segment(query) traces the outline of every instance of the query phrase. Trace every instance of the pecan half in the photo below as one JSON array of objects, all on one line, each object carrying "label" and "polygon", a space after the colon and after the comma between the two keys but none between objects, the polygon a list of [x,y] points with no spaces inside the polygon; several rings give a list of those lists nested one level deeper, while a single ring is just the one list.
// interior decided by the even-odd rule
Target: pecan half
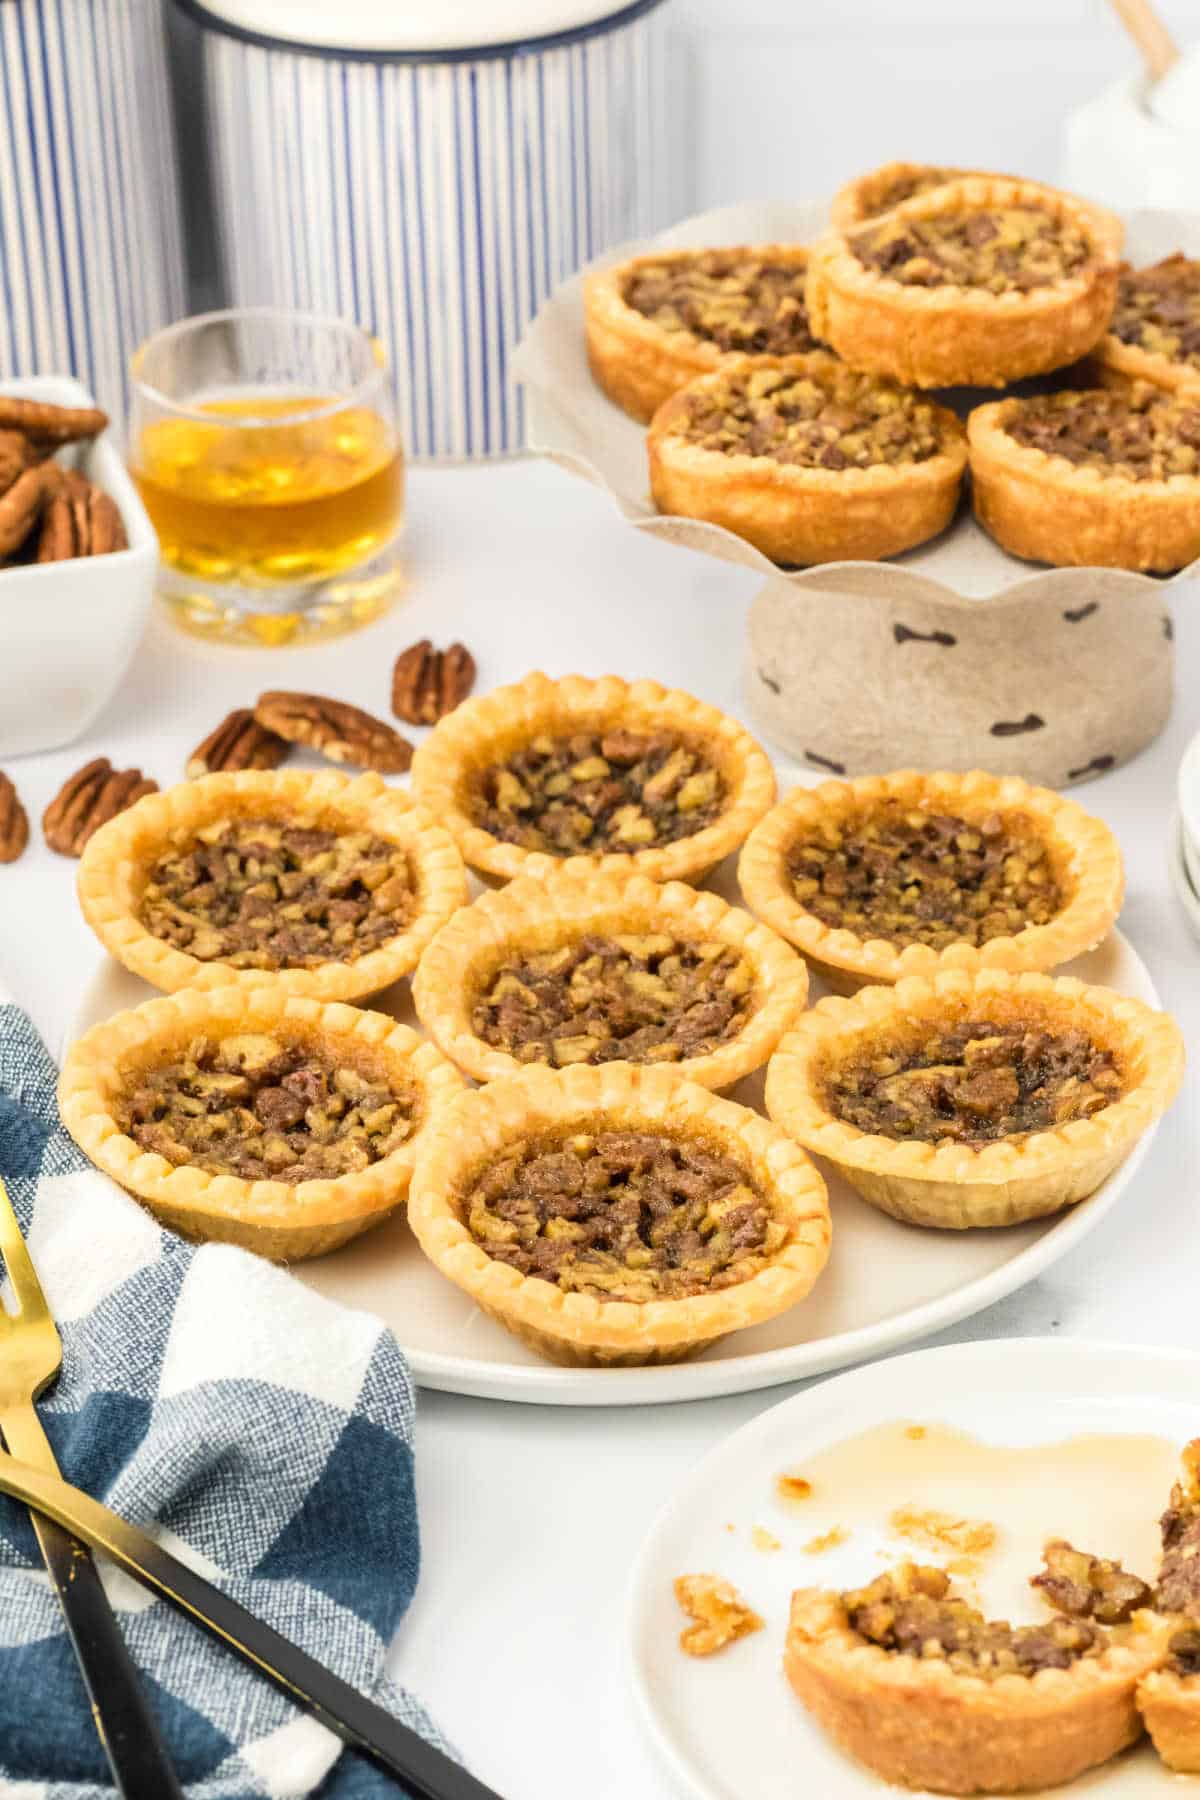
[{"label": "pecan half", "polygon": [[29,836],[28,818],[10,778],[0,771],[0,864],[16,862],[26,848]]},{"label": "pecan half", "polygon": [[428,638],[412,645],[398,656],[394,667],[392,687],[392,709],[396,716],[412,724],[434,724],[454,710],[470,693],[475,679],[476,665],[473,657],[463,644],[456,642],[444,651],[437,650]]},{"label": "pecan half", "polygon": [[246,770],[274,770],[288,754],[289,746],[286,740],[257,721],[252,710],[241,708],[233,711],[203,740],[186,762],[186,775],[193,779],[215,772]]},{"label": "pecan half", "polygon": [[111,498],[76,470],[62,471],[60,487],[46,506],[37,545],[37,562],[54,562],[85,556],[105,554],[125,548],[128,542],[119,511]]},{"label": "pecan half", "polygon": [[0,430],[0,492],[7,491],[23,471],[39,460],[37,453],[24,433],[10,430]]},{"label": "pecan half", "polygon": [[38,522],[48,501],[59,491],[63,474],[54,463],[48,462],[26,469],[0,498],[0,557],[7,557],[20,548],[30,536]]},{"label": "pecan half", "polygon": [[92,833],[144,796],[158,791],[158,783],[144,777],[139,770],[114,771],[108,758],[97,758],[87,764],[68,779],[43,814],[42,826],[46,843],[54,852],[78,858]]},{"label": "pecan half", "polygon": [[308,746],[333,761],[387,773],[402,773],[410,767],[414,747],[388,724],[349,704],[317,695],[272,690],[260,696],[254,713],[258,724],[291,742]]},{"label": "pecan half", "polygon": [[108,424],[108,415],[98,408],[69,408],[10,395],[0,395],[0,428],[20,431],[36,444],[59,446],[96,437]]}]

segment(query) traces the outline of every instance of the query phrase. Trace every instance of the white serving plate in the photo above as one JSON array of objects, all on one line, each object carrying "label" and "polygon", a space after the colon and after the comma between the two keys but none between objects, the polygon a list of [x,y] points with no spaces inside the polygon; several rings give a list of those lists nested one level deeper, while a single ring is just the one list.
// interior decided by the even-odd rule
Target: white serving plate
[{"label": "white serving plate", "polygon": [[[934,1232],[902,1224],[867,1205],[844,1181],[829,1178],[835,1242],[831,1262],[808,1300],[759,1328],[731,1335],[689,1362],[659,1367],[599,1370],[562,1368],[542,1362],[433,1269],[418,1249],[402,1213],[328,1257],[295,1265],[298,1278],[332,1298],[369,1310],[392,1327],[421,1386],[479,1396],[547,1404],[625,1405],[695,1399],[759,1389],[828,1371],[890,1350],[960,1321],[1005,1297],[1052,1266],[1096,1226],[1134,1179],[1150,1143],[1150,1133],[1093,1197],[1058,1217],[1000,1231]],[[1148,971],[1126,939],[1117,931],[1097,949],[1065,971],[1160,1005]],[[103,961],[85,991],[68,1039],[118,1011],[153,997],[153,989],[111,960]],[[372,1003],[415,1025],[406,985]],[[732,1097],[762,1109],[762,1072],[733,1088]],[[732,898],[730,864],[714,883]]]},{"label": "white serving plate", "polygon": [[[772,1498],[775,1475],[873,1427],[900,1420],[947,1425],[996,1445],[1040,1446],[1087,1434],[1153,1435],[1180,1446],[1200,1429],[1200,1356],[1194,1353],[1037,1338],[955,1345],[896,1358],[842,1375],[772,1408],[729,1437],[700,1462],[658,1517],[633,1568],[627,1609],[626,1648],[638,1712],[673,1778],[674,1791],[690,1800],[795,1800],[800,1793],[826,1800],[879,1800],[892,1790],[837,1750],[794,1700],[780,1665],[791,1591],[798,1586],[845,1586],[873,1577],[886,1565],[876,1556],[887,1514],[876,1537],[857,1529],[848,1544],[822,1557],[807,1556],[801,1547],[816,1525]],[[676,1648],[683,1619],[671,1591],[676,1575],[711,1570],[732,1581],[766,1620],[766,1628],[711,1659],[690,1659]],[[1145,1746],[1055,1792],[1120,1800],[1161,1800],[1186,1788]],[[1046,1504],[1046,1531],[1076,1531],[1075,1542],[1086,1543],[1089,1496],[1056,1489]],[[890,1503],[939,1506],[936,1477],[922,1493],[896,1491]],[[754,1549],[749,1530],[762,1521],[783,1540],[777,1553]],[[1003,1482],[984,1516],[1005,1526]],[[1146,1494],[1147,1518],[1157,1518],[1166,1494]],[[985,1607],[998,1604],[988,1596],[986,1571],[981,1582]],[[892,1540],[890,1555],[897,1561],[904,1552]]]},{"label": "white serving plate", "polygon": [[[128,548],[105,556],[3,570],[0,581],[0,755],[13,756],[48,750],[74,741],[90,726],[113,696],[137,649],[153,598],[159,548],[152,524],[108,432],[90,446],[81,446],[74,457],[83,472],[114,499],[126,528]],[[95,404],[84,388],[72,377],[43,376],[0,381],[0,392],[74,408]]]},{"label": "white serving plate", "polygon": [[1168,840],[1167,855],[1168,867],[1176,895],[1195,935],[1200,938],[1200,894],[1195,885],[1190,866],[1189,847],[1185,825],[1177,812],[1172,819]]}]

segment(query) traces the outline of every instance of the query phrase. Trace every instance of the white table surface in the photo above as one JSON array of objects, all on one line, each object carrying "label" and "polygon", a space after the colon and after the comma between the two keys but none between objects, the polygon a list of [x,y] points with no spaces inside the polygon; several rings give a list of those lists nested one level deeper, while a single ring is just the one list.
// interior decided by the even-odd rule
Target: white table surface
[{"label": "white table surface", "polygon": [[[737,713],[744,616],[758,577],[640,537],[620,523],[599,493],[547,466],[513,463],[473,469],[417,472],[411,480],[410,591],[391,615],[362,633],[306,650],[262,652],[197,644],[157,617],[118,697],[91,734],[65,750],[8,764],[34,824],[32,845],[18,866],[0,870],[0,979],[28,1009],[55,1050],[100,952],[74,906],[73,866],[45,850],[36,820],[65,777],[97,753],[171,784],[189,751],[225,712],[267,686],[316,689],[386,713],[391,658],[417,637],[467,641],[479,660],[481,688],[513,680],[531,668],[658,677]],[[657,1799],[670,1791],[632,1716],[621,1646],[626,1573],[655,1510],[709,1446],[793,1388],[721,1400],[623,1411],[545,1408],[424,1394],[418,1422],[418,1473],[424,1546],[422,1583],[394,1647],[394,1668],[427,1702],[478,1773],[509,1800]],[[1196,1145],[1196,1070],[1135,1185],[1109,1220],[1050,1275],[940,1340],[1055,1334],[1194,1347],[1200,1340],[1200,1229]],[[1200,725],[1200,592],[1177,590],[1178,697],[1167,733],[1130,765],[1076,792],[1114,827],[1125,851],[1129,894],[1122,922],[1192,1044],[1200,1044],[1200,954],[1169,887],[1164,855],[1177,767],[1186,741]]]}]

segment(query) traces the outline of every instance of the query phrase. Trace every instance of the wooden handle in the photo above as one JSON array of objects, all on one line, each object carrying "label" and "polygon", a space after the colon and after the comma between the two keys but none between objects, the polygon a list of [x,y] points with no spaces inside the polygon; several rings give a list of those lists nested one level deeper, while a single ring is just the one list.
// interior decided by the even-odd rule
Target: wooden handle
[{"label": "wooden handle", "polygon": [[1157,82],[1179,58],[1180,51],[1171,33],[1150,0],[1111,0],[1114,9],[1136,44],[1152,79]]}]

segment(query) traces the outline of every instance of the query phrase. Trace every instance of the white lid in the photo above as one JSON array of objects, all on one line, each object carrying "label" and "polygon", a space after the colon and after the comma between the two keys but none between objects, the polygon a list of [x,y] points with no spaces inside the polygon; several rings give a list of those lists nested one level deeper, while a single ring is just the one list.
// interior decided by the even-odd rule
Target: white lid
[{"label": "white lid", "polygon": [[631,0],[509,0],[501,7],[493,0],[408,0],[402,5],[373,0],[255,0],[197,0],[202,10],[239,28],[270,38],[325,48],[395,52],[456,52],[522,43],[586,27],[625,10]]}]

